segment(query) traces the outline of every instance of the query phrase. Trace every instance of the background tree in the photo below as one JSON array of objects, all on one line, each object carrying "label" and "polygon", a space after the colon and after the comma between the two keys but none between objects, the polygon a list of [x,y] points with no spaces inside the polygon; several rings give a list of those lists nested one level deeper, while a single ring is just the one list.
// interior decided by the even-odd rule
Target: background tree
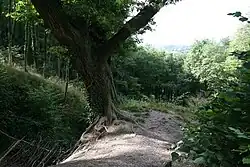
[{"label": "background tree", "polygon": [[236,68],[240,66],[240,61],[233,56],[229,55],[228,46],[224,46],[214,42],[210,40],[205,40],[201,41],[197,41],[192,47],[184,61],[185,63],[184,65],[186,70],[193,74],[195,77],[199,79],[201,83],[205,83],[208,90],[213,90],[218,91],[224,87],[228,85],[229,81],[236,80],[237,78],[235,75]]},{"label": "background tree", "polygon": [[246,25],[245,25],[237,30],[237,31],[234,38],[233,39],[230,43],[230,47],[231,51],[237,51],[235,50],[242,51],[248,51],[250,48],[250,25],[248,24]]},{"label": "background tree", "polygon": [[174,54],[156,50],[151,48],[140,48],[140,47],[136,50],[126,52],[126,57],[123,55],[118,55],[114,57],[114,65],[112,70],[114,75],[115,82],[117,86],[119,92],[126,96],[139,99],[146,95],[148,97],[153,96],[158,100],[174,101],[180,96],[188,92],[193,95],[198,92],[201,86],[195,78],[188,73],[185,72],[183,68],[184,60],[184,55],[180,54]]},{"label": "background tree", "polygon": [[[242,36],[238,32],[228,49],[235,52],[229,53],[235,57],[227,56],[230,60],[221,63],[224,73],[217,73],[221,75],[225,74],[224,83],[229,86],[224,86],[219,89],[217,96],[210,98],[210,103],[202,106],[195,112],[195,116],[196,122],[188,125],[185,130],[184,145],[183,149],[189,152],[191,156],[198,165],[220,167],[222,166],[233,167],[237,166],[242,167],[247,167],[250,163],[250,121],[249,103],[250,68],[249,63],[250,57],[249,50],[247,51],[249,44],[248,26],[245,26],[239,31],[244,32]],[[246,21],[249,19],[242,16],[240,12],[236,12],[228,15],[234,15],[240,18],[241,21]],[[230,80],[227,79],[228,74],[226,69],[232,70],[236,79]],[[205,69],[209,72],[214,67]],[[210,66],[215,66],[214,62],[212,61]],[[235,58],[237,58],[240,63],[236,63]],[[219,77],[218,79],[219,83],[221,82]],[[228,64],[226,68],[224,64]],[[241,49],[244,51],[239,51]]]}]

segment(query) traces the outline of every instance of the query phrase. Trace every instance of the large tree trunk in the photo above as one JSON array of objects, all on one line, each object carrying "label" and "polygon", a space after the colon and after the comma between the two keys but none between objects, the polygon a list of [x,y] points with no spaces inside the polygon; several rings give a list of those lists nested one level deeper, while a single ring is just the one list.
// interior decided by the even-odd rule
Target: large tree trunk
[{"label": "large tree trunk", "polygon": [[78,71],[83,77],[87,93],[88,93],[88,100],[91,108],[95,113],[100,114],[107,117],[107,122],[109,125],[112,121],[112,120],[116,119],[116,115],[115,113],[116,109],[113,101],[114,97],[115,88],[111,71],[111,69],[108,63],[104,63],[98,64],[95,66],[91,65],[87,63],[88,64],[82,64],[82,66],[79,66]]}]

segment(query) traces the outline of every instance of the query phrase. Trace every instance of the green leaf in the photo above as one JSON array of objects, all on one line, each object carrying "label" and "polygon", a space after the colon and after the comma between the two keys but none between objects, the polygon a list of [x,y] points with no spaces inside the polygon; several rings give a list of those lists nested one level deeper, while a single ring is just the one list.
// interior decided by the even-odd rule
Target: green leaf
[{"label": "green leaf", "polygon": [[224,155],[221,153],[216,153],[216,156],[219,161],[222,161],[224,159]]},{"label": "green leaf", "polygon": [[243,161],[242,159],[243,164],[250,164],[250,155],[247,157],[243,158]]},{"label": "green leaf", "polygon": [[199,164],[205,164],[206,163],[206,159],[205,161],[204,157],[199,157],[195,159],[194,162],[194,163]]},{"label": "green leaf", "polygon": [[234,15],[236,17],[240,17],[241,16],[241,12],[235,12]]},{"label": "green leaf", "polygon": [[246,134],[242,132],[238,129],[232,128],[234,127],[229,127],[230,131],[231,130],[236,134],[237,134],[238,139],[239,138],[250,139],[250,137],[246,135]]},{"label": "green leaf", "polygon": [[247,21],[249,19],[245,17],[241,17],[239,20],[243,22]]}]

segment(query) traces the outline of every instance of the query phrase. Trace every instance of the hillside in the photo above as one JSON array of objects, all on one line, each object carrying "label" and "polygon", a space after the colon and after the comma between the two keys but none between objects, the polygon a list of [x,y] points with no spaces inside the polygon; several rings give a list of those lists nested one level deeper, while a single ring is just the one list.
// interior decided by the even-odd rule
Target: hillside
[{"label": "hillside", "polygon": [[[66,151],[73,144],[77,141],[82,132],[88,125],[88,118],[90,113],[88,107],[84,94],[80,89],[70,88],[66,98],[64,98],[64,83],[57,83],[51,79],[45,79],[38,75],[26,73],[17,69],[2,65],[0,65],[0,112],[0,131],[1,129],[0,138],[0,154],[2,154],[10,147],[13,142],[17,142],[17,139],[21,139],[24,138],[25,142],[21,142],[19,146],[14,149],[4,160],[5,163],[1,162],[1,165],[5,164],[9,166],[11,162],[15,160],[18,164],[22,162],[18,159],[22,157],[28,162],[32,163],[34,159],[39,158],[31,156],[36,149],[36,145],[41,145],[45,149],[51,150],[55,146],[62,151]],[[13,157],[10,156],[17,151],[21,152]],[[58,156],[62,153],[57,152],[56,155],[49,158]],[[26,150],[30,150],[30,154],[25,154]],[[34,141],[36,144],[30,145]]]}]

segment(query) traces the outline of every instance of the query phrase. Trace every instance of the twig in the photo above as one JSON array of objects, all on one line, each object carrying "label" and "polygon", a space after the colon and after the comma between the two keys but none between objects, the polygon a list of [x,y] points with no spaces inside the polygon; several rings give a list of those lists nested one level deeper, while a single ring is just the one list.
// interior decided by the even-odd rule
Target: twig
[{"label": "twig", "polygon": [[13,149],[21,142],[24,137],[23,138],[15,142],[8,150],[0,159],[0,164],[1,162]]},{"label": "twig", "polygon": [[89,125],[89,126],[81,136],[80,141],[79,139],[80,143],[84,135],[90,131],[98,122],[100,119],[100,117],[98,116],[93,123]]},{"label": "twig", "polygon": [[73,148],[68,149],[62,156],[62,161],[66,159],[76,151],[78,147],[82,144],[82,140],[87,133],[93,129],[93,127],[97,124],[100,119],[100,118],[98,115],[97,117],[92,124],[88,125],[90,126],[84,131],[86,132],[83,132],[80,138],[76,143]]},{"label": "twig", "polygon": [[51,153],[54,151],[56,147],[54,146],[50,152],[43,158],[37,166],[38,167],[43,164],[44,164],[44,163]]},{"label": "twig", "polygon": [[[18,140],[17,141],[21,140],[21,142],[23,142],[29,145],[35,147],[39,147],[29,142],[22,139],[18,139],[9,135],[1,130],[0,129],[0,133],[1,133],[10,138],[14,140]],[[52,150],[47,149],[43,147],[41,147],[39,146],[40,149],[50,152]]]}]

